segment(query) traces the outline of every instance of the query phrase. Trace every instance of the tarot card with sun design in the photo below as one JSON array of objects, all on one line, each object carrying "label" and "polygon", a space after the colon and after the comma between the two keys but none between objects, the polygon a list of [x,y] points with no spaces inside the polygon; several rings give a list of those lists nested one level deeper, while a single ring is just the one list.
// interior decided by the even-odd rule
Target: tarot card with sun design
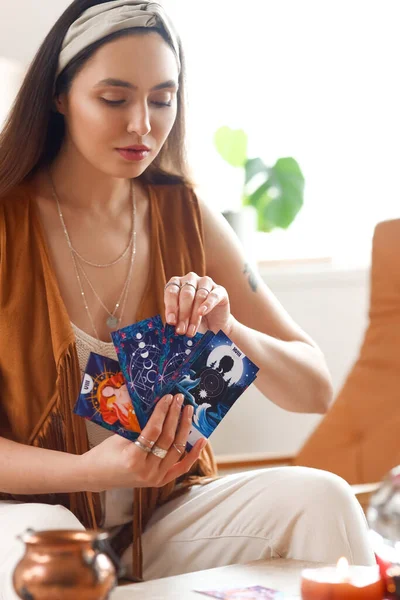
[{"label": "tarot card with sun design", "polygon": [[111,333],[112,339],[116,349],[120,366],[128,386],[128,390],[135,411],[141,427],[144,427],[153,409],[155,392],[155,385],[159,374],[160,360],[163,347],[163,338],[162,334],[163,324],[160,315],[133,324]]},{"label": "tarot card with sun design", "polygon": [[202,437],[208,438],[215,429],[238,398],[255,379],[259,368],[220,330],[216,335],[211,335],[208,339],[204,336],[194,351],[187,358],[178,370],[172,375],[170,383],[160,391],[160,397],[167,393],[175,394],[182,393],[184,397],[184,404],[191,404],[194,408],[193,424],[188,441],[188,448],[192,447],[197,440]]},{"label": "tarot card with sun design", "polygon": [[130,440],[135,441],[139,435],[141,430],[136,414],[129,395],[126,383],[118,362],[95,353],[91,353],[85,370],[82,382],[80,394],[74,408],[74,413]]}]

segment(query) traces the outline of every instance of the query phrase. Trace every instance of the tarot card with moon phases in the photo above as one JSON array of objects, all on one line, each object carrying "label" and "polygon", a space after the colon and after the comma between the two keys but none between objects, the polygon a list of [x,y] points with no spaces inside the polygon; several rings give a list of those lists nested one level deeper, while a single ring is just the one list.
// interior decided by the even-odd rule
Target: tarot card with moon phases
[{"label": "tarot card with moon phases", "polygon": [[160,391],[159,397],[167,393],[175,394],[182,393],[184,397],[184,404],[191,404],[194,408],[193,424],[188,441],[188,448],[192,447],[199,438],[203,437],[208,438],[215,429],[238,398],[256,378],[259,368],[220,330],[216,335],[212,335],[204,345],[201,340],[196,348],[176,372],[172,375],[170,383]]},{"label": "tarot card with moon phases", "polygon": [[203,337],[202,333],[198,333],[193,337],[189,337],[185,335],[180,335],[176,334],[174,326],[166,324],[163,329],[162,335],[163,347],[160,363],[160,369],[155,388],[155,394],[158,398],[159,391],[165,387],[170,381],[173,375],[192,352],[196,350],[198,343]]},{"label": "tarot card with moon phases", "polygon": [[154,404],[155,386],[159,373],[160,361],[163,345],[162,333],[163,323],[160,316],[156,316],[133,324],[111,333],[112,339],[116,349],[120,366],[128,386],[128,390],[134,408],[141,427],[144,427],[151,413]]},{"label": "tarot card with moon phases", "polygon": [[80,393],[74,409],[74,413],[134,442],[140,434],[141,429],[127,389],[127,386],[118,362],[109,358],[93,353],[91,353],[85,370]]}]

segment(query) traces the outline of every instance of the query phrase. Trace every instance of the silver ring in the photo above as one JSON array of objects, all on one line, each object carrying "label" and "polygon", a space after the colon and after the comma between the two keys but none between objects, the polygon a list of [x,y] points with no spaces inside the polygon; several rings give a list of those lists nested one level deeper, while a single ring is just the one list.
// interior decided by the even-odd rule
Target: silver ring
[{"label": "silver ring", "polygon": [[166,290],[169,286],[174,285],[178,287],[179,289],[183,286],[182,285],[176,282],[170,282],[165,285],[164,290]]},{"label": "silver ring", "polygon": [[177,452],[181,455],[183,454],[183,451],[179,449],[178,444],[173,444],[173,446]]},{"label": "silver ring", "polygon": [[163,449],[156,445],[155,445],[151,451],[154,455],[161,459],[164,459],[168,453],[168,450]]},{"label": "silver ring", "polygon": [[208,292],[209,295],[211,291],[212,290],[208,290],[208,289],[204,287],[201,287],[197,288],[197,291],[202,290],[204,290]]},{"label": "silver ring", "polygon": [[183,287],[187,285],[193,287],[193,288],[195,291],[196,293],[197,289],[196,286],[189,282],[185,282],[182,286]]},{"label": "silver ring", "polygon": [[149,440],[142,435],[140,435],[138,439],[138,440],[142,440],[148,444],[148,447],[152,448],[154,446],[155,442]]},{"label": "silver ring", "polygon": [[136,445],[143,451],[146,453],[150,453],[152,452],[151,448],[148,447],[143,444],[138,440],[137,440],[133,443]]}]

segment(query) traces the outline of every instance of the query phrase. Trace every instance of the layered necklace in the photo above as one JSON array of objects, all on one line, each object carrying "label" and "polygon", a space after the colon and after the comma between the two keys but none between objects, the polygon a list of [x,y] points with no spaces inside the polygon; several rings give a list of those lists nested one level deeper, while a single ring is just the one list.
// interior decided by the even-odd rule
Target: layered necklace
[{"label": "layered necklace", "polygon": [[[83,257],[73,246],[71,240],[62,212],[58,195],[55,188],[54,183],[49,172],[49,178],[54,199],[55,199],[60,220],[70,252],[73,265],[83,303],[96,338],[100,339],[93,317],[88,304],[82,281],[82,276],[95,297],[107,314],[106,324],[110,330],[116,329],[121,324],[126,305],[132,278],[133,268],[136,252],[136,198],[132,181],[130,185],[130,193],[132,204],[132,222],[130,239],[127,246],[121,255],[111,262],[104,264],[100,264],[92,262]],[[119,296],[113,310],[111,312],[96,291],[84,268],[84,264],[100,269],[111,268],[123,260],[129,252],[131,249],[131,256],[127,276]]]}]

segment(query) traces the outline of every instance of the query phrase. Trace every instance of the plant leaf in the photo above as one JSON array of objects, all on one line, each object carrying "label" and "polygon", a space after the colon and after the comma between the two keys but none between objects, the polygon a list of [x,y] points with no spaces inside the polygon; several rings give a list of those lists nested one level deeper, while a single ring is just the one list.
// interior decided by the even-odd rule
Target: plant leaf
[{"label": "plant leaf", "polygon": [[214,136],[214,142],[217,150],[224,160],[225,160],[231,165],[235,167],[244,167],[247,159],[247,149],[248,141],[247,134],[242,130],[233,130],[227,126],[223,126],[217,130]]},{"label": "plant leaf", "polygon": [[252,195],[248,197],[248,203],[255,207],[257,209],[258,221],[258,231],[269,231],[274,228],[273,224],[268,222],[266,215],[266,209],[268,205],[271,201],[271,198],[268,193],[268,185],[269,184],[265,183],[257,189]]},{"label": "plant leaf", "polygon": [[[248,203],[252,205],[258,209],[256,210],[260,210],[261,206],[265,206],[265,200],[264,196],[268,190],[270,186],[268,179],[258,187],[252,194],[248,195]],[[270,199],[268,195],[269,201]]]},{"label": "plant leaf", "polygon": [[274,166],[270,170],[270,176],[268,182],[269,194],[272,199],[265,207],[265,220],[277,227],[286,228],[292,223],[303,204],[304,196],[304,177],[300,168],[296,160],[291,157],[278,159]]},{"label": "plant leaf", "polygon": [[246,184],[254,177],[260,173],[264,173],[267,179],[269,172],[269,168],[265,164],[260,158],[248,159],[245,165],[245,182]]}]

